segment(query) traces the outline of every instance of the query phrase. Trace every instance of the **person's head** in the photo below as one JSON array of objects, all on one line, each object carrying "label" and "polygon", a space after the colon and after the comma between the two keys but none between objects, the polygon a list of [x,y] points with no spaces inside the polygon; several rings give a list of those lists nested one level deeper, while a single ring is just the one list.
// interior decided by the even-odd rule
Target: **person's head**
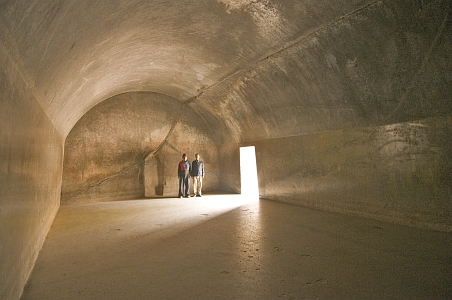
[{"label": "person's head", "polygon": [[187,159],[187,155],[185,153],[182,155],[182,159],[186,161]]},{"label": "person's head", "polygon": [[198,160],[199,160],[200,156],[199,153],[196,153],[195,155],[195,159]]}]

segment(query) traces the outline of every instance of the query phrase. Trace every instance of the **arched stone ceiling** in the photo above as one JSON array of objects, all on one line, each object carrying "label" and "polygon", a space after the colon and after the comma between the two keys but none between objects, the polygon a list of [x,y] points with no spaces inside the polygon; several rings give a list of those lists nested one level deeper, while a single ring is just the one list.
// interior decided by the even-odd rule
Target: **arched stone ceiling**
[{"label": "arched stone ceiling", "polygon": [[[70,0],[66,1],[46,0],[5,0],[0,5],[1,34],[24,79],[57,129],[66,136],[75,124],[88,110],[107,98],[126,92],[147,91],[166,95],[187,103],[220,131],[227,131],[232,140],[253,139],[326,130],[350,123],[360,126],[381,123],[403,110],[405,94],[416,86],[416,74],[424,71],[426,62],[436,61],[434,51],[444,52],[450,42],[444,35],[450,35],[449,1],[434,1],[393,4],[389,1],[359,0],[203,0],[191,1],[169,0],[154,1],[132,0]],[[437,90],[443,94],[448,83],[440,75]],[[419,117],[422,113],[412,111],[405,114],[404,118]],[[406,70],[407,76],[396,76],[401,69]],[[409,32],[400,37],[400,29]],[[421,19],[427,24],[418,25]],[[410,45],[401,45],[402,40]]]}]

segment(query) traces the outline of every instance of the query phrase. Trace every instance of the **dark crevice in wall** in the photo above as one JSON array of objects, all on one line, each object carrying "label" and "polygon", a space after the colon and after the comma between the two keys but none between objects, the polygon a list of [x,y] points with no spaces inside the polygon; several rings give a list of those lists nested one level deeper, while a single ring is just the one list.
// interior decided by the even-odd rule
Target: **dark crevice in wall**
[{"label": "dark crevice in wall", "polygon": [[139,163],[138,163],[128,166],[124,168],[120,171],[109,176],[97,182],[90,184],[84,188],[77,191],[63,198],[61,202],[66,202],[71,199],[91,189],[101,185],[105,182],[109,180],[113,179],[134,168],[139,168],[137,169],[141,170],[143,165],[144,165],[144,161]]},{"label": "dark crevice in wall", "polygon": [[62,200],[65,202],[91,189],[101,185],[105,182],[109,180],[113,179],[130,170],[136,168],[142,169],[145,163],[145,161],[151,158],[156,155],[165,144],[169,146],[176,151],[181,152],[172,145],[167,142],[177,124],[179,123],[182,112],[184,105],[182,105],[177,118],[172,125],[165,138],[156,149],[145,155],[144,154],[143,160],[139,163],[133,164],[125,168],[120,171],[109,176],[97,182],[91,184],[82,189],[79,190],[69,195]]},{"label": "dark crevice in wall", "polygon": [[[145,155],[144,160],[146,160],[156,155],[160,150],[166,144],[170,145],[168,142],[169,137],[170,137],[174,130],[176,126],[180,121],[180,119],[182,115],[183,109],[185,106],[186,105],[182,105],[179,111],[177,119],[174,121],[172,125],[165,138],[156,149],[150,152],[149,154]],[[171,146],[174,150],[180,153],[181,153],[180,150],[176,149],[175,147],[171,145]]]},{"label": "dark crevice in wall", "polygon": [[169,143],[168,140],[172,134],[175,128],[180,121],[183,112],[183,108],[187,106],[186,104],[183,104],[179,110],[177,119],[173,123],[165,138],[156,149],[147,154],[143,156],[143,161],[139,163],[133,164],[125,168],[120,171],[105,178],[97,182],[91,184],[80,190],[65,197],[64,201],[67,201],[91,189],[101,185],[105,182],[109,180],[113,179],[130,170],[134,168],[142,169],[145,163],[145,161],[153,157],[166,145],[178,152],[182,154],[179,149]]},{"label": "dark crevice in wall", "polygon": [[[162,138],[161,142],[155,144],[154,148],[146,150],[139,155],[134,162],[130,162],[127,166],[120,166],[120,171],[112,171],[115,173],[106,173],[105,177],[94,179],[96,182],[85,182],[84,185],[74,190],[62,194],[61,202],[66,203],[76,201],[77,198],[93,193],[93,195],[100,193],[96,190],[103,189],[109,189],[109,185],[116,186],[116,182],[121,179],[122,176],[135,176],[137,175],[126,174],[131,172],[133,173],[137,169],[139,173],[138,178],[144,177],[147,161],[158,158],[160,152],[161,154],[166,145],[175,152],[182,155],[182,151],[179,149],[180,145],[169,142],[175,137],[176,140],[180,138],[176,131],[180,130],[179,126],[185,121],[185,114],[187,114],[187,110],[190,110],[189,115],[196,115],[198,122],[203,123],[208,136],[215,142],[212,128],[208,126],[207,122],[191,107],[186,103],[179,102],[179,105],[174,106],[171,121],[168,122],[169,128],[161,138]],[[215,170],[207,170],[213,178],[219,178],[218,172]],[[141,178],[139,185],[145,184],[145,180],[141,181]]]}]

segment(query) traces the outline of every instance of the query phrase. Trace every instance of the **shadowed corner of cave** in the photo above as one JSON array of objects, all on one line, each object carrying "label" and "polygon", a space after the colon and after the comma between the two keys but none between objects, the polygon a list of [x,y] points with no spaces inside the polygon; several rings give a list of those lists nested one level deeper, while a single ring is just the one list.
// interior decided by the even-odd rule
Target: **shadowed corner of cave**
[{"label": "shadowed corner of cave", "polygon": [[[451,102],[452,30],[450,1],[309,1],[290,0],[252,1],[225,0],[211,1],[96,1],[80,0],[67,2],[14,0],[0,4],[0,275],[0,299],[320,299],[452,299],[451,253],[452,245],[452,107]],[[198,152],[206,167],[201,196],[179,199],[177,166],[184,152],[192,163]]]}]

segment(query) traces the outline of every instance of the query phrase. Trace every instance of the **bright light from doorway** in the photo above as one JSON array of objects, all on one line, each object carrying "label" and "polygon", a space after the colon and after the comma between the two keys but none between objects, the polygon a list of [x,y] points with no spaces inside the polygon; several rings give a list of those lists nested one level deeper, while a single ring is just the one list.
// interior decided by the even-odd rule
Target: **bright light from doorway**
[{"label": "bright light from doorway", "polygon": [[249,197],[256,200],[259,198],[258,183],[257,171],[256,162],[255,149],[254,145],[249,147],[240,147],[240,161],[241,183],[241,194],[244,196]]}]

